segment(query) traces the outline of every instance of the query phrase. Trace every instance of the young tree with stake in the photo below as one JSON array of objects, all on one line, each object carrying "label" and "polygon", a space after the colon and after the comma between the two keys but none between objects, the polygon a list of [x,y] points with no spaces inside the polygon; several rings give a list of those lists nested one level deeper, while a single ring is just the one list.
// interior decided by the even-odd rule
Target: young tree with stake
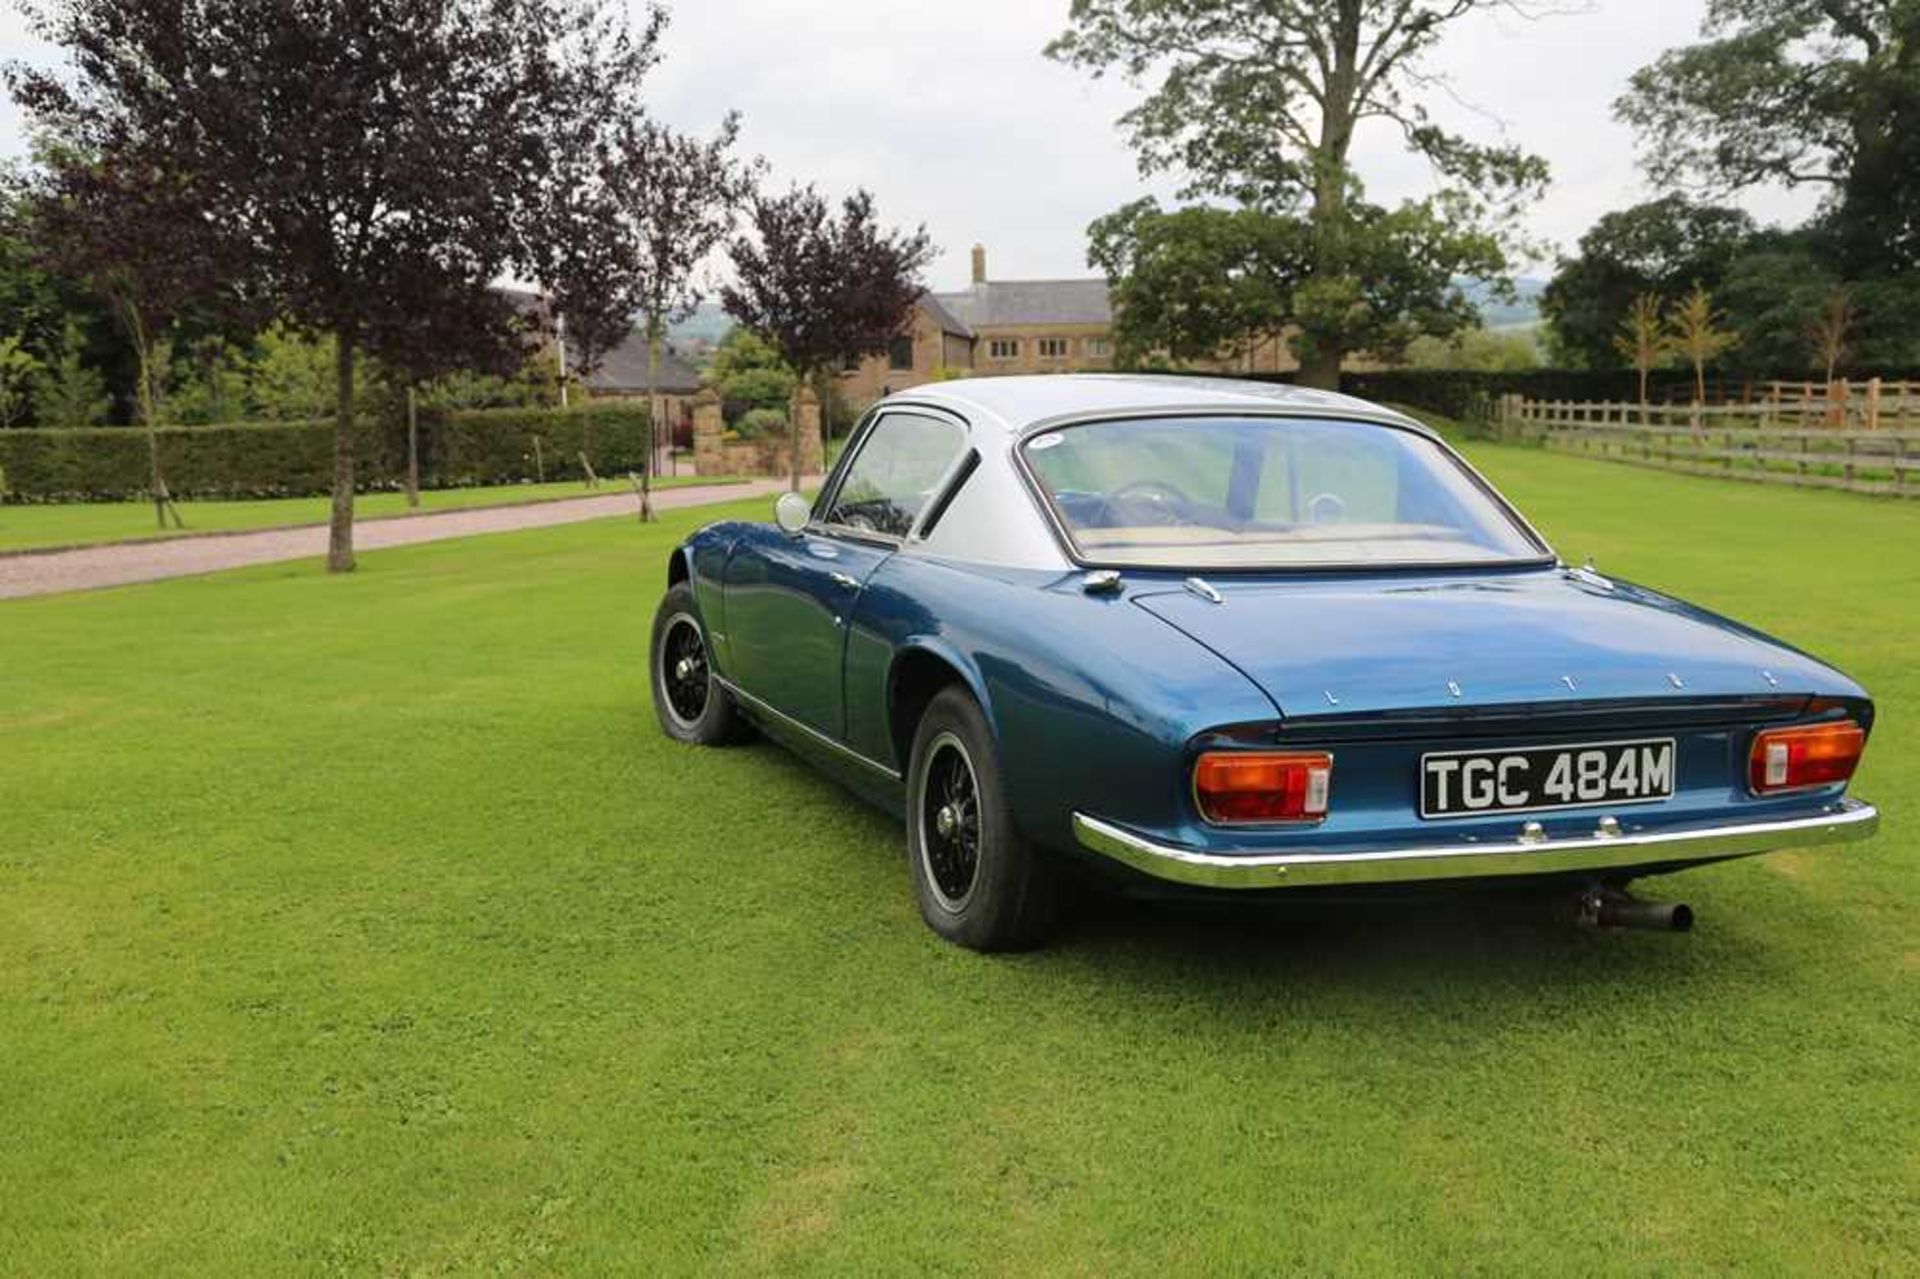
[{"label": "young tree with stake", "polygon": [[[592,170],[560,197],[573,208],[567,223],[577,231],[549,253],[542,277],[558,312],[567,318],[568,345],[579,374],[589,375],[603,356],[631,332],[636,313],[646,328],[650,455],[657,455],[663,430],[672,447],[658,382],[668,324],[690,313],[701,299],[694,274],[731,231],[737,209],[750,192],[755,166],[737,164],[731,153],[740,128],[737,115],[728,115],[713,139],[703,140],[677,132],[636,112],[617,120],[611,134],[585,150]],[[652,456],[641,477],[642,520],[651,519]]]},{"label": "young tree with stake", "polygon": [[198,178],[173,166],[150,142],[144,149],[128,143],[95,155],[64,147],[52,147],[27,203],[35,240],[47,268],[86,283],[108,306],[135,355],[134,405],[148,444],[149,484],[158,528],[185,526],[167,488],[158,443],[161,390],[165,375],[160,355],[176,322],[190,311],[258,319],[256,310],[248,305],[249,260],[247,246],[220,226]]},{"label": "young tree with stake", "polygon": [[1650,371],[1664,359],[1671,349],[1660,297],[1653,293],[1642,293],[1633,300],[1614,340],[1616,349],[1637,371],[1642,425],[1646,425],[1649,417],[1648,382]]},{"label": "young tree with stake", "polygon": [[1824,369],[1826,386],[1832,387],[1838,367],[1849,354],[1857,318],[1850,291],[1844,286],[1837,286],[1827,293],[1810,327],[1809,335],[1812,341],[1816,358]]},{"label": "young tree with stake", "polygon": [[1667,317],[1671,347],[1689,361],[1695,374],[1695,405],[1705,404],[1705,397],[1704,368],[1738,343],[1738,335],[1718,327],[1723,317],[1714,307],[1712,296],[1704,287],[1697,285],[1675,305]]}]

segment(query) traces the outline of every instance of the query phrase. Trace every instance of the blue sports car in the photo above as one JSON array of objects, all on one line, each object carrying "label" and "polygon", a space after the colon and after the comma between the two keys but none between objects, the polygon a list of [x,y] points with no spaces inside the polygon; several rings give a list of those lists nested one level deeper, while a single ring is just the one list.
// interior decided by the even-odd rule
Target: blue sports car
[{"label": "blue sports car", "polygon": [[675,548],[652,634],[651,677],[661,727],[676,740],[710,746],[734,739],[749,723],[905,819],[909,876],[924,919],[943,937],[983,951],[1034,946],[1044,938],[1067,861],[1100,867],[1136,887],[1294,893],[1472,882],[1562,886],[1595,922],[1685,929],[1686,907],[1637,901],[1624,891],[1633,877],[1770,850],[1866,838],[1878,812],[1845,793],[1873,723],[1874,705],[1858,685],[1817,659],[1734,621],[1560,559],[1528,522],[1434,432],[1395,412],[1332,393],[1226,381],[1108,375],[954,380],[891,396],[869,411],[815,502],[785,494],[772,524],[720,522]]}]

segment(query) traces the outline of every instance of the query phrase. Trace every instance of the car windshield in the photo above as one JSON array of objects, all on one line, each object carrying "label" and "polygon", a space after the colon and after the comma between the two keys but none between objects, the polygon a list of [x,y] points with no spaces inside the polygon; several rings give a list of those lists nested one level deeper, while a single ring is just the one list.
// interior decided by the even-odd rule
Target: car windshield
[{"label": "car windshield", "polygon": [[1425,435],[1388,426],[1329,420],[1274,418],[1189,417],[1088,423],[1042,433],[1026,441],[1023,454],[1083,560],[1107,564],[1194,569],[1503,562],[1538,559],[1548,554],[1461,463]]}]

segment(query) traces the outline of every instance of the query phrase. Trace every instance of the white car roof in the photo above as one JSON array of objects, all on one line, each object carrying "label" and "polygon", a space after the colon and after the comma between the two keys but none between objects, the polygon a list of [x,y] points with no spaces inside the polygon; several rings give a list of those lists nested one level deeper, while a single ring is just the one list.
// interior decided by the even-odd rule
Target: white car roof
[{"label": "white car roof", "polygon": [[969,424],[978,469],[962,483],[932,532],[906,547],[962,562],[1065,571],[1073,568],[1037,499],[1029,492],[1015,460],[1016,442],[1024,433],[1047,424],[1143,414],[1281,414],[1322,416],[1376,423],[1433,436],[1429,428],[1401,414],[1352,397],[1288,385],[1201,377],[1086,374],[1078,375],[1008,375],[931,383],[887,397],[875,409],[931,407],[954,412]]},{"label": "white car roof", "polygon": [[1174,414],[1237,412],[1325,412],[1336,416],[1382,421],[1428,433],[1427,428],[1404,415],[1354,397],[1284,384],[1203,377],[1103,374],[994,376],[930,383],[888,396],[883,405],[925,404],[952,409],[981,429],[999,429],[1016,435],[1037,424],[1057,419],[1151,412]]}]

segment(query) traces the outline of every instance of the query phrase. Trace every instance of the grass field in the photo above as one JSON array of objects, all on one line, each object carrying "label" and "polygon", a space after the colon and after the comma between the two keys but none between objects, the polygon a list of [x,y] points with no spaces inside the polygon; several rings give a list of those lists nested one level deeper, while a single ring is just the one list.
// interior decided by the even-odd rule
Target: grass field
[{"label": "grass field", "polygon": [[[174,535],[171,526],[163,533],[156,526],[152,504],[144,502],[0,505],[0,552],[48,547],[90,544]],[[183,501],[178,504],[189,534],[326,522],[330,500],[322,497],[240,501]],[[422,491],[420,510],[429,512],[623,492],[630,488],[624,477],[615,477],[593,491],[576,481]],[[396,491],[359,495],[355,512],[364,519],[409,514],[404,495]],[[654,478],[655,488],[737,482],[726,478],[683,476]]]},{"label": "grass field", "polygon": [[1691,901],[1702,921],[1691,937],[1580,932],[1508,906],[1212,914],[1102,903],[1085,909],[1047,952],[989,959],[938,943],[913,913],[894,827],[767,745],[709,753],[668,745],[651,722],[641,657],[668,544],[718,509],[369,553],[353,577],[329,581],[310,563],[0,605],[0,1264],[10,1274],[575,1273],[900,1274],[1641,1273],[1914,1273],[1920,1269],[1920,676],[1920,507],[1692,479],[1538,453],[1479,447],[1475,455],[1570,558],[1696,597],[1837,660],[1881,698],[1882,721],[1857,789],[1889,809],[1877,843],[1731,863],[1650,887]]}]

